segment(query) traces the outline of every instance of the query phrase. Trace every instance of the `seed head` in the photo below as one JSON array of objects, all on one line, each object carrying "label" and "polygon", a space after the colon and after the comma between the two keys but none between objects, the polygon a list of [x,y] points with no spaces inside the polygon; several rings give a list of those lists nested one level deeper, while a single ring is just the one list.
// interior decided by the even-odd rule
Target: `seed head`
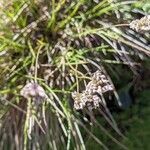
[{"label": "seed head", "polygon": [[47,96],[44,90],[41,86],[36,83],[30,83],[32,82],[28,83],[23,87],[23,88],[20,93],[23,97],[27,99],[30,98],[36,99],[39,100],[45,99]]},{"label": "seed head", "polygon": [[93,75],[92,79],[91,80],[87,85],[84,91],[80,92],[82,93],[74,92],[72,93],[72,97],[74,100],[74,108],[78,110],[79,109],[83,109],[84,107],[93,108],[91,109],[95,108],[95,109],[99,107],[99,103],[101,103],[101,99],[99,95],[101,95],[101,94],[106,92],[111,91],[113,90],[113,86],[107,78],[105,74],[101,71],[96,71]]},{"label": "seed head", "polygon": [[146,32],[150,31],[150,15],[146,16],[145,16],[140,19],[133,20],[129,25],[131,29],[136,30],[138,32]]}]

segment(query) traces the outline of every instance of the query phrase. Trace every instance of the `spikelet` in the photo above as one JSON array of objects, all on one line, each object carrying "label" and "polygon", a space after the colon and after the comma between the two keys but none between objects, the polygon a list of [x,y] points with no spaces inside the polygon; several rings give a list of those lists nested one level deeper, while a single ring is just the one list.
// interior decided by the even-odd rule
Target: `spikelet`
[{"label": "spikelet", "polygon": [[93,74],[93,76],[91,80],[87,85],[84,91],[80,92],[82,93],[74,92],[72,93],[72,97],[74,100],[74,107],[76,110],[81,109],[83,109],[85,107],[91,108],[91,109],[95,108],[94,109],[98,108],[100,103],[101,103],[101,99],[99,95],[101,95],[101,94],[106,92],[111,91],[113,90],[113,86],[109,81],[106,76],[102,71],[99,70],[97,71]]},{"label": "spikelet", "polygon": [[150,32],[150,15],[146,16],[145,16],[140,19],[137,19],[133,21],[129,24],[130,28],[137,31],[138,32]]}]

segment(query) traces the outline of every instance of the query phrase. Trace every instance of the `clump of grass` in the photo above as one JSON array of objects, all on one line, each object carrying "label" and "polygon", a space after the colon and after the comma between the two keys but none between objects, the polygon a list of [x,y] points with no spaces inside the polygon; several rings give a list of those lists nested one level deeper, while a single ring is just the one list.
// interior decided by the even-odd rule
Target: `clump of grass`
[{"label": "clump of grass", "polygon": [[[0,96],[2,103],[0,106],[0,143],[2,149],[79,149],[86,149],[85,142],[89,135],[99,144],[105,149],[108,149],[86,126],[80,119],[80,114],[72,109],[72,105],[70,106],[71,96],[71,92],[75,90],[79,91],[83,90],[93,73],[97,70],[111,71],[114,75],[113,64],[126,65],[132,70],[134,74],[138,74],[135,66],[139,64],[133,60],[146,57],[150,55],[149,48],[146,41],[139,35],[142,40],[135,38],[135,33],[127,27],[118,27],[115,25],[119,24],[117,16],[123,15],[119,10],[120,8],[133,3],[132,1],[117,2],[104,0],[99,2],[90,0],[78,0],[74,1],[68,0],[36,1],[32,0],[28,1],[24,0],[12,0],[7,3],[2,2],[3,4],[1,13],[2,17],[0,20],[0,67],[1,76],[0,83]],[[19,93],[28,83],[32,83],[46,94],[46,98],[39,103],[35,102],[39,99],[35,96],[37,92],[31,88],[30,94],[26,97],[24,92]],[[122,136],[106,105],[105,106],[103,114],[108,121],[118,134]],[[96,120],[90,111],[91,119],[116,143],[125,148],[104,129]],[[82,128],[86,131],[87,135],[83,138],[82,134]],[[106,72],[106,76],[110,79],[109,75]],[[116,91],[113,93],[117,96]]]}]

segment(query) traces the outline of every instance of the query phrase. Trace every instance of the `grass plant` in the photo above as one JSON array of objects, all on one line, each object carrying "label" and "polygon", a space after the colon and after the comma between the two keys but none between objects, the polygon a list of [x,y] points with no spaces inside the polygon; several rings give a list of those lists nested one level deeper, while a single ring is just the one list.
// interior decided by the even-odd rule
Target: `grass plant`
[{"label": "grass plant", "polygon": [[[43,150],[50,149],[57,150],[72,149],[83,150],[87,149],[86,142],[89,137],[98,143],[101,149],[108,149],[107,145],[103,144],[103,141],[96,137],[92,131],[93,126],[96,125],[102,130],[98,131],[106,134],[110,139],[123,149],[128,149],[111,135],[94,117],[93,112],[87,112],[91,117],[92,122],[87,120],[83,114],[75,110],[74,111],[71,95],[73,91],[80,91],[84,89],[87,84],[91,79],[93,73],[97,70],[103,70],[109,79],[111,83],[115,84],[111,78],[118,78],[118,74],[115,70],[116,65],[126,67],[133,76],[138,74],[139,62],[150,55],[150,49],[148,45],[149,33],[138,33],[132,30],[126,25],[136,18],[136,15],[126,19],[126,14],[131,14],[130,9],[127,13],[121,11],[126,7],[132,9],[137,1],[101,0],[50,0],[14,0],[6,1],[2,0],[0,3],[0,84],[0,147],[4,150],[8,149],[25,150],[32,149]],[[38,96],[34,99],[20,94],[21,90],[29,83],[36,83],[45,91],[46,98],[40,100]],[[115,131],[123,138],[123,137],[110,113],[106,103],[107,99],[104,99],[104,108],[100,110],[103,115]],[[114,90],[114,94],[118,99],[116,90]],[[30,92],[35,92],[33,87]],[[88,121],[83,122],[83,118]]]}]

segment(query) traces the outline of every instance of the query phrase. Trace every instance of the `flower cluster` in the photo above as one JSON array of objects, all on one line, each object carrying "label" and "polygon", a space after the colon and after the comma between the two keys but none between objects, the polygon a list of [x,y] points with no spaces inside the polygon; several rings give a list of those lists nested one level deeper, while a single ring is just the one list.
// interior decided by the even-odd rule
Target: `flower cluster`
[{"label": "flower cluster", "polygon": [[38,101],[42,101],[41,100],[46,98],[47,96],[44,90],[41,86],[36,83],[27,83],[23,88],[20,93],[21,95],[22,96],[27,99],[30,98],[34,99]]},{"label": "flower cluster", "polygon": [[111,82],[105,77],[107,76],[101,71],[100,70],[96,71],[93,75],[93,76],[91,80],[87,85],[85,90],[81,93],[75,92],[72,93],[72,97],[74,100],[74,108],[78,110],[78,109],[82,109],[86,106],[90,107],[95,108],[99,107],[99,103],[101,102],[101,99],[99,95],[108,91],[112,91],[113,89],[113,85],[109,83]]},{"label": "flower cluster", "polygon": [[146,16],[145,16],[140,19],[137,19],[133,21],[129,24],[130,28],[136,30],[138,32],[143,32],[150,31],[150,15]]}]

